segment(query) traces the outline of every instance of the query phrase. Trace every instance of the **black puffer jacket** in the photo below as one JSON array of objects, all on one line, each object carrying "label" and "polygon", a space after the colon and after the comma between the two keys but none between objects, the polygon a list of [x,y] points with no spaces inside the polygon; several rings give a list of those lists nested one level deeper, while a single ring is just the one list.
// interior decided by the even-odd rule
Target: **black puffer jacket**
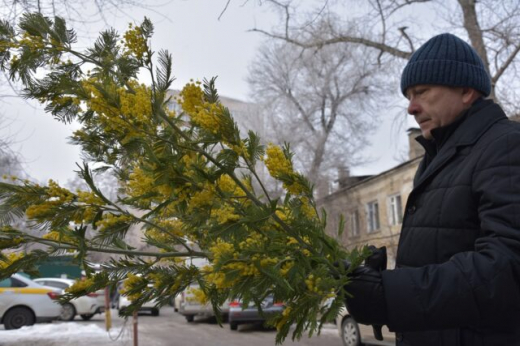
[{"label": "black puffer jacket", "polygon": [[389,327],[397,332],[397,345],[416,346],[441,345],[445,346],[520,345],[520,124],[507,119],[500,107],[491,101],[485,100],[473,105],[449,134],[445,129],[432,130],[432,136],[445,135],[435,156],[427,154],[420,165],[406,208],[396,261],[398,268],[383,273],[383,282],[388,309]]}]

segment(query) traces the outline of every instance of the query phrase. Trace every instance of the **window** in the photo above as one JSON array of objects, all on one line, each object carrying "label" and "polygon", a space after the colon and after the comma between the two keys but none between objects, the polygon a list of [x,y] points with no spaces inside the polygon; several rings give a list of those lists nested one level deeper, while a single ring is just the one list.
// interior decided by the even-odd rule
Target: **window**
[{"label": "window", "polygon": [[44,281],[40,283],[46,286],[55,287],[55,288],[64,289],[69,288],[69,285],[65,283],[54,281]]},{"label": "window", "polygon": [[168,103],[168,107],[170,111],[175,111],[177,114],[181,112],[182,110],[180,105],[175,101],[171,101]]},{"label": "window", "polygon": [[390,220],[389,220],[391,225],[397,225],[402,223],[402,200],[400,195],[393,195],[395,196],[390,196],[389,201],[389,216]]},{"label": "window", "polygon": [[359,234],[359,215],[358,210],[354,210],[351,215],[350,222],[350,232],[352,237],[358,236]]},{"label": "window", "polygon": [[367,204],[367,220],[368,232],[372,232],[377,230],[380,228],[379,217],[379,211],[378,202],[374,201]]},{"label": "window", "polygon": [[0,282],[0,287],[25,287],[28,285],[23,282],[15,278],[11,278],[13,277],[5,279],[1,281]]},{"label": "window", "polygon": [[9,278],[5,279],[0,281],[0,287],[4,288],[5,287],[12,287],[11,284],[11,279]]}]

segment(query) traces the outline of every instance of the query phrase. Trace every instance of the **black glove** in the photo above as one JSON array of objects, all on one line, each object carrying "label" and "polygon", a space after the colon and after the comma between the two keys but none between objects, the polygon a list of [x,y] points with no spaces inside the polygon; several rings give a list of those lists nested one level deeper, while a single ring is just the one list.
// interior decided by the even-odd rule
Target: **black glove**
[{"label": "black glove", "polygon": [[373,325],[375,338],[382,341],[381,325],[387,324],[386,300],[384,294],[381,273],[387,266],[387,260],[386,247],[377,248],[373,246],[368,246],[372,253],[365,261],[365,265],[357,268],[353,272],[348,275],[351,280],[345,287],[346,291],[350,294],[346,296],[345,301],[347,309],[357,322],[364,324],[369,324]]},{"label": "black glove", "polygon": [[348,293],[345,299],[347,309],[350,314],[358,323],[370,325],[383,325],[387,324],[387,319],[386,302],[383,289],[382,279],[380,271],[367,266],[361,266],[348,275],[352,280],[344,287]]}]

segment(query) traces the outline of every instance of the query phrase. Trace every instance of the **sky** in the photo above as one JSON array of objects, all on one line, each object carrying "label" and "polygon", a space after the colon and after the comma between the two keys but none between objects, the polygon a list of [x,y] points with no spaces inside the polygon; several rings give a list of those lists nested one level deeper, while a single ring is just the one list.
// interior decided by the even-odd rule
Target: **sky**
[{"label": "sky", "polygon": [[[246,80],[249,66],[255,55],[264,37],[257,33],[248,32],[252,27],[269,28],[278,22],[278,17],[256,1],[233,1],[219,20],[219,16],[225,7],[226,0],[173,0],[162,6],[155,7],[152,11],[136,9],[115,16],[107,17],[108,24],[120,32],[124,32],[129,22],[140,22],[144,16],[150,17],[156,28],[152,43],[153,50],[166,49],[173,55],[173,72],[176,77],[173,87],[179,89],[191,79],[198,80],[218,76],[217,87],[221,95],[247,101],[250,96]],[[81,163],[80,151],[74,146],[68,143],[68,138],[77,125],[66,125],[55,120],[43,111],[43,107],[36,103],[16,98],[5,98],[0,105],[0,113],[4,115],[6,125],[1,131],[1,136],[10,136],[13,140],[13,149],[21,154],[26,171],[32,179],[43,182],[51,178],[63,184],[75,177],[76,163]],[[364,156],[371,159],[369,164],[351,169],[353,175],[377,174],[398,164],[407,150],[406,125],[399,129],[393,126],[396,112],[382,113],[378,129],[370,137],[368,141],[372,145],[365,149]],[[102,23],[89,24],[88,30],[94,35],[102,28]]]}]

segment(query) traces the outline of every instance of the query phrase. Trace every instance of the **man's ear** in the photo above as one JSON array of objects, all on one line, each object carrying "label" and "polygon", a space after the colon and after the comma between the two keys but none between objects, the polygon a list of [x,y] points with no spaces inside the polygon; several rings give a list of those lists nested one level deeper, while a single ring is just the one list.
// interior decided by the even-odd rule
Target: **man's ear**
[{"label": "man's ear", "polygon": [[463,104],[469,107],[476,100],[482,96],[480,92],[472,88],[467,87],[463,87],[462,90],[462,100]]}]

